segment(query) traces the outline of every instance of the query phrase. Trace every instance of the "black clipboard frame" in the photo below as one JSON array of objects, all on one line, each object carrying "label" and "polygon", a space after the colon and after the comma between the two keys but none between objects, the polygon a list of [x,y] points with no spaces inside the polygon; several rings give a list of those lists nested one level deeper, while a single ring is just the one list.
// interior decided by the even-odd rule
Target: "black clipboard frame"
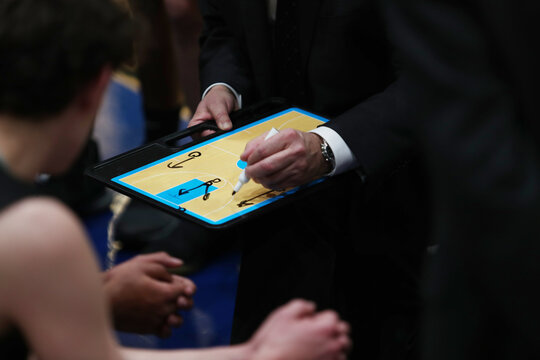
[{"label": "black clipboard frame", "polygon": [[[215,229],[223,229],[244,222],[249,219],[259,216],[300,198],[328,184],[332,179],[300,186],[297,191],[269,204],[221,224],[212,224],[148,197],[136,191],[123,186],[111,180],[116,177],[178,152],[184,149],[227,133],[221,130],[213,123],[203,123],[196,126],[176,132],[147,144],[113,157],[86,169],[85,174],[112,189],[127,196],[147,203],[172,215],[186,219],[208,228]],[[233,123],[233,130],[287,109],[293,107],[282,99],[272,98],[235,112],[230,115]],[[182,145],[176,145],[178,141],[207,129],[215,130],[214,134],[205,137]]]}]

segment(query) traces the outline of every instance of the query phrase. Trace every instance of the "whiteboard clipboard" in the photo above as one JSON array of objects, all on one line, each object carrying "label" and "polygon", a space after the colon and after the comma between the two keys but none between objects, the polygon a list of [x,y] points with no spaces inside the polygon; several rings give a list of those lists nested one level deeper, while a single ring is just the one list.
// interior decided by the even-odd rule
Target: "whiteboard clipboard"
[{"label": "whiteboard clipboard", "polygon": [[[232,190],[246,164],[239,159],[248,141],[274,128],[279,130],[290,128],[307,131],[325,123],[327,119],[296,107],[282,109],[269,115],[255,111],[261,118],[250,118],[251,122],[243,121],[231,131],[217,133],[196,143],[190,143],[179,148],[166,151],[168,147],[161,141],[134,150],[98,165],[86,173],[116,190],[129,196],[144,200],[166,211],[208,227],[222,228],[245,220],[254,215],[271,209],[293,198],[296,194],[326,180],[322,178],[306,185],[281,191],[269,190],[251,181],[244,185],[236,195],[232,196]],[[247,111],[248,117],[252,117],[254,113]]]}]

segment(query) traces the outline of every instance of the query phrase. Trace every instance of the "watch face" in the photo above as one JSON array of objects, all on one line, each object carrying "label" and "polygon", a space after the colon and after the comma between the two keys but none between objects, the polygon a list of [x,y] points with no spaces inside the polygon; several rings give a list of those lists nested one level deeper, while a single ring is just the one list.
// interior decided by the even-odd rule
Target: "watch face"
[{"label": "watch face", "polygon": [[335,167],[335,160],[333,152],[330,147],[328,143],[324,140],[321,144],[321,152],[324,159],[329,165],[329,172],[333,171]]},{"label": "watch face", "polygon": [[335,159],[333,152],[330,146],[326,143],[326,147],[327,151],[329,157],[332,162],[333,163]]}]

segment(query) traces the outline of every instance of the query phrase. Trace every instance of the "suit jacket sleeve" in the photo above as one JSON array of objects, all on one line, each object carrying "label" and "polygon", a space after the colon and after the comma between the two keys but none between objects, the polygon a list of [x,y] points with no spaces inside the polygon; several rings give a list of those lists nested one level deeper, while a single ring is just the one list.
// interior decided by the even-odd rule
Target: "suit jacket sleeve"
[{"label": "suit jacket sleeve", "polygon": [[233,87],[236,91],[244,96],[250,92],[252,86],[251,81],[250,69],[245,59],[245,49],[240,45],[236,39],[237,34],[240,30],[241,24],[233,23],[237,16],[233,13],[238,10],[233,6],[232,1],[222,0],[201,0],[199,3],[202,16],[204,20],[204,26],[201,33],[199,65],[201,89],[202,92],[209,86],[218,82],[224,82]]},{"label": "suit jacket sleeve", "polygon": [[414,151],[411,130],[414,126],[415,117],[413,113],[414,108],[413,103],[414,99],[407,99],[405,95],[410,91],[408,81],[405,76],[400,76],[395,82],[390,85],[382,92],[371,97],[329,122],[327,126],[338,132],[354,154],[363,173],[371,181],[380,181],[405,164],[414,156]]}]

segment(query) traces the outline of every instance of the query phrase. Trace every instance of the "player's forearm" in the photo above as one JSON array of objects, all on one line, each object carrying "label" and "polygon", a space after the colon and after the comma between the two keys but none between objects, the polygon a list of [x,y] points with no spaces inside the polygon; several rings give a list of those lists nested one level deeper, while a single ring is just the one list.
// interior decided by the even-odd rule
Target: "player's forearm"
[{"label": "player's forearm", "polygon": [[210,349],[192,350],[174,350],[166,351],[144,350],[124,348],[121,350],[125,360],[146,360],[150,359],[155,360],[175,360],[179,359],[186,360],[212,360],[216,359],[225,360],[246,360],[253,359],[252,349],[246,344],[232,346],[209,348]]}]

